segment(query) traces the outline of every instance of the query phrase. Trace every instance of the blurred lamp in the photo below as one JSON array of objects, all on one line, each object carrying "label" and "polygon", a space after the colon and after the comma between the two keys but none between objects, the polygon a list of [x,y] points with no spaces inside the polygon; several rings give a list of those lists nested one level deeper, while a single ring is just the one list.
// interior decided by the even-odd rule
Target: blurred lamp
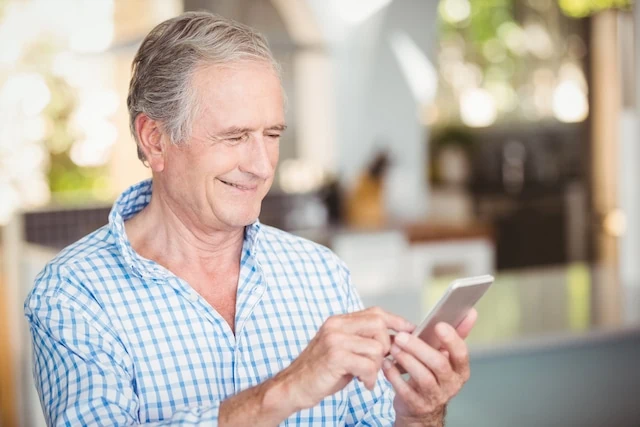
[{"label": "blurred lamp", "polygon": [[572,123],[584,121],[587,118],[589,111],[588,101],[585,93],[581,88],[579,83],[573,80],[564,80],[559,83],[555,89],[553,95],[553,112],[555,117],[562,122]]},{"label": "blurred lamp", "polygon": [[496,103],[491,93],[484,89],[480,88],[469,89],[463,92],[460,98],[460,115],[464,124],[471,127],[485,127],[489,126],[495,122],[497,115]]},{"label": "blurred lamp", "polygon": [[519,56],[526,54],[526,38],[523,30],[517,23],[510,21],[503,23],[497,28],[498,36],[511,52]]},{"label": "blurred lamp", "polygon": [[548,59],[552,57],[555,49],[550,36],[546,28],[538,23],[535,23],[526,25],[524,31],[526,48],[536,56],[541,59]]},{"label": "blurred lamp", "polygon": [[619,209],[614,209],[606,214],[603,222],[603,226],[606,233],[614,237],[618,237],[622,236],[625,232],[627,227],[627,221],[625,213]]},{"label": "blurred lamp", "polygon": [[319,189],[324,180],[324,174],[321,167],[310,162],[305,161],[301,159],[286,159],[280,166],[279,174],[280,176],[279,183],[282,190],[286,193],[306,193]]},{"label": "blurred lamp", "polygon": [[438,7],[438,11],[441,18],[446,22],[450,24],[455,24],[463,22],[470,16],[471,8],[469,0],[441,0]]}]

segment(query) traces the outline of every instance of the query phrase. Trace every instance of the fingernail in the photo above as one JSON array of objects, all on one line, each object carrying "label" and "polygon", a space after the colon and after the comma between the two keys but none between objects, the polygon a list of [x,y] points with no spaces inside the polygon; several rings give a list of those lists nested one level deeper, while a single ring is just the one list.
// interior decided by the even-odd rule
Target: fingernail
[{"label": "fingernail", "polygon": [[394,345],[391,346],[390,353],[393,355],[395,355],[399,353],[400,352],[400,348],[394,344]]},{"label": "fingernail", "polygon": [[392,367],[392,363],[387,359],[385,359],[382,365],[384,370],[387,370],[391,368]]},{"label": "fingernail", "polygon": [[416,325],[409,321],[406,321],[407,328],[413,330],[416,328]]},{"label": "fingernail", "polygon": [[403,345],[407,343],[409,339],[409,335],[403,332],[396,334],[394,341],[396,343]]},{"label": "fingernail", "polygon": [[448,338],[450,335],[451,331],[451,327],[445,323],[441,323],[436,326],[437,332],[441,338]]}]

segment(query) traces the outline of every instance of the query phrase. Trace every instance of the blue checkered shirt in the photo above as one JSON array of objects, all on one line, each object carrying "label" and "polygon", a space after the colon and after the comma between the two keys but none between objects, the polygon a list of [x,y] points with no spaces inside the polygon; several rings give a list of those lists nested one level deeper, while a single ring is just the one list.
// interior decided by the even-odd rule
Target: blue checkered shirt
[{"label": "blue checkered shirt", "polygon": [[[152,189],[151,181],[143,181],[124,192],[114,204],[108,224],[62,251],[39,275],[25,303],[25,313],[30,324],[34,353],[33,374],[48,425],[216,425],[221,402],[232,395],[263,382],[288,366],[303,351],[328,316],[362,309],[362,304],[350,281],[348,271],[338,258],[326,248],[257,222],[246,228],[236,302],[235,335],[222,317],[184,281],[157,263],[141,257],[133,250],[126,236],[124,223],[149,203]],[[392,425],[395,416],[392,405],[393,390],[381,374],[373,393],[355,379],[343,390],[324,399],[318,406],[293,414],[282,425]]]}]

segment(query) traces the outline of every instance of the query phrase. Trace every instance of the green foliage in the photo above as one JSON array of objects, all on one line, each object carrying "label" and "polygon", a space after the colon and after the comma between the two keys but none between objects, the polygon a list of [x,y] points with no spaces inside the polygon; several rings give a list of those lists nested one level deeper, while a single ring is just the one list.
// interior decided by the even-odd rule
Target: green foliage
[{"label": "green foliage", "polygon": [[471,1],[471,21],[469,27],[469,34],[474,42],[480,44],[497,37],[497,30],[504,22],[513,22],[513,7],[512,0],[488,0],[484,1]]},{"label": "green foliage", "polygon": [[103,168],[83,168],[79,167],[72,162],[67,151],[57,154],[51,153],[51,165],[48,177],[51,190],[58,201],[80,202],[85,201],[89,198],[93,198],[106,191],[107,183],[104,177],[105,173]]},{"label": "green foliage", "polygon": [[47,124],[47,129],[43,142],[50,155],[50,167],[47,174],[50,191],[54,197],[60,201],[71,201],[76,202],[95,198],[105,188],[106,174],[106,167],[82,167],[75,164],[71,159],[70,154],[72,146],[83,135],[78,135],[74,130],[71,124],[73,114],[77,106],[76,91],[66,80],[52,73],[52,65],[55,54],[59,52],[59,48],[46,40],[40,40],[29,48],[24,54],[21,63],[21,67],[38,73],[43,76],[51,94],[50,102],[42,113],[44,119]]},{"label": "green foliage", "polygon": [[463,33],[469,41],[480,45],[485,42],[496,37],[498,29],[504,22],[514,22],[513,13],[513,6],[514,0],[470,0],[471,11],[468,19],[458,23],[450,23],[442,19],[439,21],[441,26],[440,30],[440,34],[445,35],[456,33]]},{"label": "green foliage", "polygon": [[470,0],[471,11],[468,18],[461,22],[454,23],[448,22],[444,19],[439,20],[440,27],[439,32],[442,41],[458,38],[463,38],[465,45],[465,58],[479,65],[490,65],[482,53],[487,43],[498,42],[504,49],[508,59],[517,56],[506,47],[503,33],[506,28],[515,28],[521,30],[520,26],[514,18],[514,0]]},{"label": "green foliage", "polygon": [[[559,3],[571,1],[589,3],[585,0],[441,0],[438,9],[439,42],[440,46],[438,54],[440,80],[437,103],[439,125],[451,125],[462,120],[462,107],[463,95],[469,87],[478,88],[490,94],[495,103],[497,113],[496,122],[506,122],[548,120],[552,119],[550,92],[560,77],[559,70],[565,63],[581,69],[584,58],[584,32],[585,22],[565,16],[560,10]],[[607,4],[628,4],[633,0],[608,0]],[[603,6],[603,0],[592,0]]]},{"label": "green foliage", "polygon": [[92,168],[80,167],[73,163],[70,157],[70,150],[77,138],[71,127],[71,118],[76,106],[76,99],[74,91],[64,79],[54,76],[47,76],[47,83],[51,93],[51,101],[45,110],[44,114],[49,123],[50,130],[44,142],[50,154],[50,168],[48,172],[48,177],[50,189],[53,194],[64,193],[68,195],[62,197],[58,196],[58,199],[66,200],[85,199],[101,187],[102,178],[105,174],[105,168]]},{"label": "green foliage", "polygon": [[602,10],[614,8],[625,9],[630,9],[633,5],[633,0],[558,0],[559,7],[568,17],[579,18],[585,17]]}]

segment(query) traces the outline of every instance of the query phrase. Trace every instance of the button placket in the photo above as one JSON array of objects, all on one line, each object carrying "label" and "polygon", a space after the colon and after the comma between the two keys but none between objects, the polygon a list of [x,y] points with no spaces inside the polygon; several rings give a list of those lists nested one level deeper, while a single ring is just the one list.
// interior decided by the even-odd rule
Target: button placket
[{"label": "button placket", "polygon": [[192,290],[188,292],[187,297],[190,301],[194,303],[198,302],[199,298],[199,296],[197,292],[193,290]]}]

